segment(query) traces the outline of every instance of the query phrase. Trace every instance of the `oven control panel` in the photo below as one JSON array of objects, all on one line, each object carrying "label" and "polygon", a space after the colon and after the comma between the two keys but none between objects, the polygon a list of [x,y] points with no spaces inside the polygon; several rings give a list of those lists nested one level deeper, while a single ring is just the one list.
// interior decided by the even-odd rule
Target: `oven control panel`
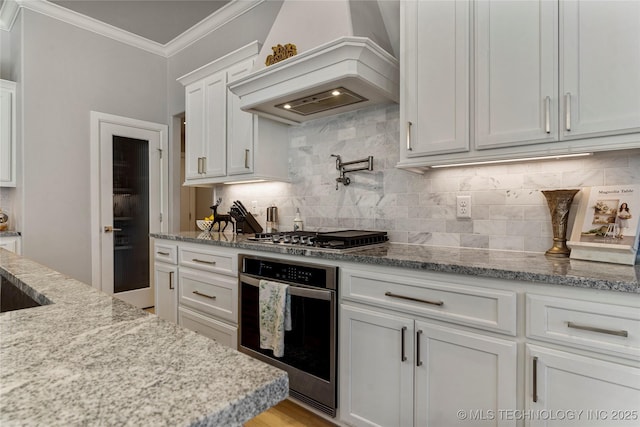
[{"label": "oven control panel", "polygon": [[[291,283],[311,286],[321,288],[327,288],[332,286],[327,283],[334,279],[328,277],[331,275],[327,270],[335,270],[334,267],[315,266],[304,264],[287,263],[271,260],[245,257],[242,264],[242,273],[248,274],[262,278]],[[333,275],[335,278],[335,271]]]}]

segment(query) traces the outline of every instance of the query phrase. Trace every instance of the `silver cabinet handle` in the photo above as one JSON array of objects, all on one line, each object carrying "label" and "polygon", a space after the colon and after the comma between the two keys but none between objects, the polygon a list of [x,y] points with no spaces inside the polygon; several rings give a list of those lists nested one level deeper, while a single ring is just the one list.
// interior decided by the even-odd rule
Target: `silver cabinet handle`
[{"label": "silver cabinet handle", "polygon": [[628,331],[624,330],[613,330],[596,327],[586,325],[582,325],[574,323],[575,322],[567,321],[567,327],[575,329],[583,330],[593,332],[612,335],[626,337],[628,337]]},{"label": "silver cabinet handle", "polygon": [[406,361],[407,359],[405,352],[405,333],[407,329],[408,328],[403,326],[401,330],[401,361]]},{"label": "silver cabinet handle", "polygon": [[171,254],[168,252],[158,251],[157,254],[167,256]]},{"label": "silver cabinet handle", "polygon": [[549,134],[551,133],[550,114],[550,106],[551,100],[549,96],[548,95],[545,99],[545,131],[548,135]]},{"label": "silver cabinet handle", "polygon": [[422,366],[423,364],[420,354],[420,338],[423,332],[422,330],[418,330],[416,333],[416,366]]},{"label": "silver cabinet handle", "polygon": [[566,93],[565,96],[565,125],[566,131],[571,131],[571,93]]},{"label": "silver cabinet handle", "polygon": [[202,293],[196,290],[197,291],[192,291],[192,293],[197,295],[205,297],[211,299],[215,300],[216,298],[216,296],[213,296]]},{"label": "silver cabinet handle", "polygon": [[174,289],[173,282],[173,276],[174,272],[172,271],[170,272],[169,273],[169,289],[172,290]]},{"label": "silver cabinet handle", "polygon": [[198,263],[210,265],[214,265],[217,263],[214,261],[210,261],[198,259],[193,258],[192,261]]},{"label": "silver cabinet handle", "polygon": [[433,301],[422,299],[411,297],[395,294],[389,291],[385,292],[385,296],[389,296],[389,297],[401,299],[418,302],[429,304],[432,305],[441,306],[445,303],[442,301]]},{"label": "silver cabinet handle", "polygon": [[198,172],[196,173],[201,174],[202,174],[202,159],[203,159],[202,157],[198,157]]},{"label": "silver cabinet handle", "polygon": [[118,232],[123,230],[120,228],[115,228],[112,226],[104,226],[104,231],[105,233]]},{"label": "silver cabinet handle", "polygon": [[407,135],[406,140],[406,146],[408,151],[412,151],[411,138],[411,132],[412,122],[408,121],[407,123],[407,127],[406,131]]},{"label": "silver cabinet handle", "polygon": [[250,150],[249,149],[245,149],[244,162],[244,167],[247,169],[249,169],[248,158],[249,160],[249,154]]},{"label": "silver cabinet handle", "polygon": [[538,400],[537,387],[537,367],[538,357],[533,357],[532,378],[533,376],[532,393],[532,398],[533,402],[537,402]]},{"label": "silver cabinet handle", "polygon": [[206,174],[207,168],[206,162],[207,158],[206,157],[202,157],[202,174]]}]

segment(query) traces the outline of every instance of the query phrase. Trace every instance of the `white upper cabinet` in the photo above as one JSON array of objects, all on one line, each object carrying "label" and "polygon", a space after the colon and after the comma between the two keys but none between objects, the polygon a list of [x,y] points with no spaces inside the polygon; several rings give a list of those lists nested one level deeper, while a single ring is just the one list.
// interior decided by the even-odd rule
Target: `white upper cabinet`
[{"label": "white upper cabinet", "polygon": [[[229,145],[228,160],[228,174],[232,175],[245,174],[253,172],[253,161],[252,161],[254,137],[253,114],[245,112],[240,109],[240,98],[229,90],[228,92],[229,102],[229,114],[227,122],[227,128],[229,139],[234,143]],[[229,83],[250,73],[255,60],[248,60],[228,70],[227,77]]]},{"label": "white upper cabinet", "polygon": [[401,63],[402,67],[400,117],[400,161],[398,167],[417,170],[423,167],[613,150],[640,148],[640,1],[611,2],[602,0],[549,1],[545,0],[504,1],[496,0],[456,0],[452,1],[402,1],[401,24]]},{"label": "white upper cabinet", "polygon": [[560,29],[561,39],[561,107],[562,111],[561,124],[562,138],[578,138],[636,132],[640,132],[640,1],[560,1],[561,13]]},{"label": "white upper cabinet", "polygon": [[557,3],[545,0],[523,2],[483,0],[475,3],[475,146],[480,149],[557,140],[557,100],[558,86],[557,59],[558,55],[557,30]]},{"label": "white upper cabinet", "polygon": [[288,180],[288,126],[271,120],[255,116],[240,109],[239,98],[228,89],[228,84],[250,73],[259,50],[259,44],[254,42],[200,68],[178,79],[185,87],[186,130],[185,135],[185,160],[186,164],[185,185],[208,185],[233,181],[262,180]]},{"label": "white upper cabinet", "polygon": [[16,83],[0,79],[0,186],[7,187],[15,187],[16,185],[16,87]]},{"label": "white upper cabinet", "polygon": [[468,151],[469,147],[469,31],[470,3],[466,1],[444,1],[409,1],[401,2],[402,37],[401,74],[401,109],[402,137],[401,151],[403,159],[434,154]]}]

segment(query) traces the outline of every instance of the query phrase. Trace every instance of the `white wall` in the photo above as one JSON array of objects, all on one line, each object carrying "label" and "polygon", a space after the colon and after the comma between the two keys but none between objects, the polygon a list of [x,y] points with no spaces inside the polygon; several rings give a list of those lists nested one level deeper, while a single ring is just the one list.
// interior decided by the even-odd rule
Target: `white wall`
[{"label": "white wall", "polygon": [[166,80],[166,59],[25,9],[23,13],[24,21],[22,99],[24,106],[24,131],[22,142],[24,152],[23,248],[24,255],[84,282],[91,283],[89,163],[90,143],[89,112],[92,110],[166,124],[167,112]]}]

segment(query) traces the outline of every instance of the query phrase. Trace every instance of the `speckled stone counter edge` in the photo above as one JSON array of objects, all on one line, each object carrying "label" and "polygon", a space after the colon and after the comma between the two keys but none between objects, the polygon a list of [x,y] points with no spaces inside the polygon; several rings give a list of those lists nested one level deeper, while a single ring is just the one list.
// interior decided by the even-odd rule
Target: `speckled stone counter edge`
[{"label": "speckled stone counter edge", "polygon": [[[142,372],[143,378],[149,379],[165,363],[179,363],[183,366],[177,376],[165,375],[158,380],[158,393],[163,393],[170,399],[163,401],[154,394],[152,399],[143,402],[119,401],[112,409],[104,408],[107,414],[130,416],[128,424],[145,423],[140,417],[139,404],[151,409],[156,418],[147,422],[171,425],[210,426],[239,426],[288,396],[288,378],[285,372],[221,345],[203,336],[156,317],[53,270],[5,250],[0,250],[0,275],[47,305],[39,307],[0,314],[0,328],[2,332],[0,351],[3,367],[0,377],[4,387],[0,394],[0,425],[28,425],[47,420],[47,425],[81,425],[119,422],[113,419],[90,418],[96,414],[80,412],[82,407],[96,408],[90,402],[83,406],[83,396],[87,396],[87,402],[110,387],[118,387],[112,379],[130,376],[126,365],[107,360],[101,364],[111,377],[107,385],[94,380],[95,369],[83,370],[82,363],[102,353],[100,346],[118,345],[118,352],[133,363],[138,363],[139,354],[148,354],[152,363],[135,368],[151,370]],[[73,370],[76,378],[69,389],[65,381],[56,382],[55,374],[49,379],[55,359],[61,362],[60,371]],[[136,347],[130,347],[128,337],[138,335]],[[202,375],[213,375],[212,380],[202,383]],[[68,350],[61,342],[78,344]],[[185,396],[174,392],[188,386]],[[166,353],[171,346],[177,349],[175,354]],[[140,381],[121,387],[137,387]],[[200,390],[191,387],[195,384],[203,384]],[[25,349],[29,349],[29,357],[23,357]],[[32,364],[41,358],[44,363]],[[37,398],[44,395],[46,400],[41,401]],[[200,400],[193,398],[194,391]]]},{"label": "speckled stone counter edge", "polygon": [[639,266],[629,266],[559,258],[548,258],[542,254],[461,248],[442,248],[419,245],[397,244],[388,244],[383,247],[350,251],[342,253],[306,248],[264,244],[247,240],[250,235],[239,235],[216,233],[181,232],[176,234],[168,233],[153,233],[149,236],[154,238],[240,249],[323,259],[437,272],[441,272],[500,279],[524,281],[566,286],[631,293],[640,293]]}]

